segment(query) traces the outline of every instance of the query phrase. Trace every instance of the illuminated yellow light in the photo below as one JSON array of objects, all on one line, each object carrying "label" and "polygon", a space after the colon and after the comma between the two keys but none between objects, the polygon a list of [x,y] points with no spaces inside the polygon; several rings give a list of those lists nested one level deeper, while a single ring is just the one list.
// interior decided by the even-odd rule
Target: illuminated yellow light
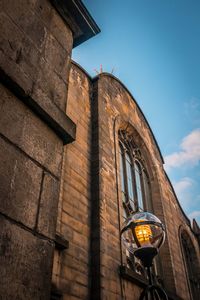
[{"label": "illuminated yellow light", "polygon": [[[135,232],[137,239],[141,246],[151,246],[150,239],[152,236],[152,232],[150,226],[145,224],[146,225],[139,225],[135,227]],[[138,222],[141,222],[145,220],[143,220],[138,220]]]}]

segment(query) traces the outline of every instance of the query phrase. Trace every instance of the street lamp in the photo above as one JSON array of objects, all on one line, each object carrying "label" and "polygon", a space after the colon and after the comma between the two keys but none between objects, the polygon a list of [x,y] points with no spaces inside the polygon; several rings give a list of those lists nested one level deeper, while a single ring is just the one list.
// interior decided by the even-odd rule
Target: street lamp
[{"label": "street lamp", "polygon": [[125,246],[130,253],[134,254],[134,256],[140,259],[144,267],[146,268],[149,281],[149,285],[144,289],[140,296],[140,300],[145,299],[149,299],[147,295],[151,296],[150,300],[158,299],[169,300],[164,290],[160,286],[153,284],[152,276],[151,271],[152,263],[154,258],[158,253],[159,249],[164,242],[165,238],[165,231],[164,226],[158,218],[152,214],[148,212],[139,212],[130,216],[129,216],[125,222],[121,231],[122,240]]}]

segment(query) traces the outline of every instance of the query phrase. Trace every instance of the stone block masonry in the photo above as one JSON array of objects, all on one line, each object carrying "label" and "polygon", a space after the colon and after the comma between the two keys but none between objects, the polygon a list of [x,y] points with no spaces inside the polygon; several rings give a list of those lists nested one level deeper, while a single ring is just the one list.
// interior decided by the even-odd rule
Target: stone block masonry
[{"label": "stone block masonry", "polygon": [[[127,263],[127,253],[120,240],[120,231],[124,216],[124,208],[130,200],[121,193],[120,156],[120,144],[123,135],[131,145],[132,160],[141,162],[149,184],[146,192],[146,184],[141,184],[146,195],[146,209],[155,213],[166,226],[166,241],[159,254],[155,268],[160,281],[164,286],[171,300],[198,300],[199,288],[197,284],[199,277],[199,228],[197,224],[193,228],[180,206],[173,189],[163,167],[164,162],[155,138],[147,121],[136,101],[124,85],[111,74],[101,73],[93,79],[79,66],[71,61],[72,46],[76,46],[98,33],[99,29],[83,4],[81,0],[0,0],[0,229],[0,299],[5,300],[107,300],[138,299],[142,288],[146,286],[147,281],[132,260],[132,265]],[[133,177],[132,182],[135,191],[134,198],[137,202],[138,191]],[[135,174],[135,162],[132,161],[132,173]]]},{"label": "stone block masonry", "polygon": [[[90,225],[91,211],[91,197],[90,193],[91,179],[91,174],[90,170],[91,164],[91,101],[90,97],[91,83],[89,79],[74,65],[71,66],[68,94],[68,101],[66,111],[77,127],[76,141],[65,148],[64,155],[62,175],[62,181],[60,193],[59,214],[57,232],[69,240],[69,248],[58,258],[55,253],[54,261],[53,282],[63,294],[63,300],[74,299],[89,299],[90,283],[90,245],[91,229]],[[77,80],[82,84],[77,85]]]},{"label": "stone block masonry", "polygon": [[184,269],[184,260],[181,250],[179,236],[180,226],[188,232],[195,249],[199,248],[198,243],[192,231],[188,220],[181,209],[163,168],[163,159],[153,134],[146,119],[135,100],[123,84],[116,78],[110,74],[102,73],[93,79],[76,63],[72,63],[70,72],[67,113],[75,123],[77,127],[76,141],[65,149],[64,159],[62,167],[62,187],[60,192],[59,213],[57,225],[57,232],[69,239],[70,243],[69,249],[60,256],[54,255],[54,263],[53,282],[61,291],[64,299],[98,300],[139,299],[140,293],[147,283],[147,279],[130,268],[127,264],[125,249],[120,242],[120,230],[123,220],[123,204],[120,187],[119,130],[127,130],[129,136],[140,151],[149,176],[150,189],[148,201],[148,210],[154,212],[166,226],[166,241],[159,254],[156,265],[158,277],[166,290],[170,300],[187,300],[191,299],[189,287],[187,281],[187,274]]},{"label": "stone block masonry", "polygon": [[51,288],[51,278],[55,241],[55,237],[61,168],[63,153],[63,145],[75,139],[75,123],[65,114],[71,51],[73,43],[72,31],[49,1],[32,0],[18,1],[2,0],[0,4],[0,149],[0,221],[1,225],[0,242],[0,269],[3,277],[0,283],[0,299],[7,300],[15,299],[26,300],[49,300]]}]

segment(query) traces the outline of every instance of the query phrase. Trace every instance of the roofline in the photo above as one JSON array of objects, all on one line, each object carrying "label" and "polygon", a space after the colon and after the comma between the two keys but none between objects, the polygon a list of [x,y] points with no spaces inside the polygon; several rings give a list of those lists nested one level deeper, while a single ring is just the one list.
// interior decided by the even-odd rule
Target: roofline
[{"label": "roofline", "polygon": [[176,194],[172,184],[165,170],[164,171],[165,175],[169,183],[175,197],[177,203],[183,215],[184,216],[189,227],[193,230],[192,228],[190,219],[187,217],[182,207],[181,206]]},{"label": "roofline", "polygon": [[73,47],[75,47],[79,45],[92,37],[96,35],[100,32],[100,29],[81,0],[51,0],[52,3],[65,22],[66,23],[68,24],[71,29],[73,33]]},{"label": "roofline", "polygon": [[135,99],[132,94],[129,90],[121,81],[122,80],[120,80],[112,74],[105,72],[103,72],[99,74],[92,79],[94,81],[99,80],[97,79],[101,76],[107,76],[114,79],[115,80],[120,83],[120,85],[124,88],[134,101],[136,104],[149,129],[155,143],[159,153],[162,163],[163,164],[164,164],[164,160],[162,155],[161,152],[160,148],[155,137],[151,128],[146,118],[139,105]]},{"label": "roofline", "polygon": [[92,82],[93,79],[89,73],[79,64],[73,60],[71,58],[71,64],[72,64],[79,68]]},{"label": "roofline", "polygon": [[137,102],[131,93],[128,89],[118,78],[111,74],[107,72],[103,72],[99,74],[94,77],[91,77],[85,69],[76,62],[72,60],[71,61],[72,65],[73,64],[83,71],[88,78],[93,82],[94,82],[99,79],[100,76],[107,76],[112,78],[118,82],[120,83],[120,84],[128,93],[135,102],[147,125],[152,135],[157,148],[162,162],[164,165],[164,160],[160,149],[156,139],[150,126],[145,116]]}]

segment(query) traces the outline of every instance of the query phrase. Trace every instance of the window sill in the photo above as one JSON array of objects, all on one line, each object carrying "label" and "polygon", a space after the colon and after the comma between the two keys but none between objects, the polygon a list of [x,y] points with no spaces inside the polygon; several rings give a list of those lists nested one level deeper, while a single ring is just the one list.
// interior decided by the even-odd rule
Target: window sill
[{"label": "window sill", "polygon": [[143,288],[147,286],[148,285],[148,281],[143,277],[134,271],[130,269],[125,266],[124,267],[123,265],[119,267],[119,272],[121,277],[134,283],[141,287],[143,287]]}]

